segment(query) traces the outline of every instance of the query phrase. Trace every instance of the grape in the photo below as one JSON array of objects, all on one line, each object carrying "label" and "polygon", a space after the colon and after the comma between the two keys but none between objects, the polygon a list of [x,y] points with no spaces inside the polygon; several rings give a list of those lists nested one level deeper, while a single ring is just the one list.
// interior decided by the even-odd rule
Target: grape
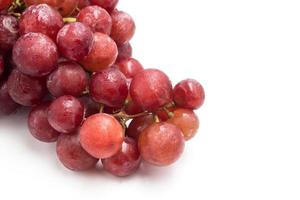
[{"label": "grape", "polygon": [[75,131],[80,125],[83,119],[84,111],[84,107],[81,102],[74,97],[69,95],[65,95],[58,98],[52,102],[49,108],[48,113],[48,120],[51,126],[56,130],[61,133],[69,134]]},{"label": "grape", "polygon": [[62,55],[63,56],[71,60],[78,61],[79,61],[86,57],[90,51],[93,41],[93,34],[89,27],[79,22],[75,22],[75,23],[66,24],[58,33],[57,38],[58,49]]},{"label": "grape", "polygon": [[109,67],[114,64],[115,61],[117,57],[118,52],[117,47],[114,41],[108,36],[104,34],[100,33],[94,33],[94,41],[90,52],[86,58],[81,62],[85,69],[94,72],[98,72]]},{"label": "grape", "polygon": [[197,109],[201,107],[203,105],[205,97],[205,93],[203,88],[201,84],[197,81],[192,79],[187,79],[180,82],[175,86],[174,91],[174,100],[176,104],[180,107],[190,109]]},{"label": "grape", "polygon": [[126,137],[123,142],[121,150],[116,154],[109,158],[103,159],[101,160],[104,168],[106,170],[112,174],[116,176],[125,177],[123,176],[128,176],[134,173],[139,167],[141,163],[141,157],[139,152],[138,149],[136,141],[131,138],[127,137]]},{"label": "grape", "polygon": [[4,68],[5,68],[4,64],[4,60],[2,55],[0,53],[0,79],[1,77],[4,72]]},{"label": "grape", "polygon": [[159,166],[164,166],[169,165],[175,162],[179,158],[182,153],[184,149],[185,143],[184,138],[182,132],[179,128],[172,124],[164,122],[155,123],[147,128],[145,131],[143,131],[139,137],[138,146],[143,159],[151,164]]},{"label": "grape", "polygon": [[104,70],[93,75],[90,82],[90,87],[89,87],[91,98],[95,101],[99,103],[101,103],[111,107],[115,107],[119,108],[122,107],[128,95],[128,89],[127,82],[125,77],[119,70],[111,68]]},{"label": "grape", "polygon": [[55,44],[50,38],[43,34],[39,33],[27,33],[19,38],[16,43],[13,49],[13,60],[17,66],[18,70],[25,74],[32,76],[39,77],[44,76],[48,74],[57,67],[58,55],[57,48]]},{"label": "grape", "polygon": [[123,59],[127,59],[131,57],[132,55],[132,48],[130,44],[131,43],[126,43],[124,44],[118,45],[118,53],[117,62],[119,62],[123,60]]},{"label": "grape", "polygon": [[120,71],[127,77],[125,78],[131,79],[137,74],[142,71],[143,71],[143,67],[140,63],[140,62],[133,58],[128,58],[130,59],[125,59],[117,63],[117,66]]},{"label": "grape", "polygon": [[23,12],[19,21],[19,31],[21,35],[31,32],[37,32],[42,33],[46,35],[52,39],[54,41],[56,41],[56,37],[58,32],[63,26],[64,24],[63,19],[59,13],[57,11],[46,4],[41,4],[37,5],[33,5],[28,8]]},{"label": "grape", "polygon": [[86,118],[92,115],[99,113],[99,111],[100,107],[98,103],[94,102],[89,96],[83,96],[79,98],[79,99],[84,106],[84,115]]},{"label": "grape", "polygon": [[129,125],[127,131],[126,129],[126,134],[130,137],[136,139],[134,140],[138,140],[139,135],[147,128],[152,124],[154,123],[154,119],[152,115],[147,115],[145,116],[141,116],[133,119]]},{"label": "grape", "polygon": [[76,130],[76,134],[69,135],[61,134],[58,139],[56,146],[56,149],[57,155],[62,164],[67,168],[71,170],[78,171],[82,171],[90,169],[95,167],[98,161],[99,160],[95,158],[88,154],[82,147],[79,140],[79,135]]},{"label": "grape", "polygon": [[110,16],[105,9],[102,8],[98,6],[89,6],[84,8],[79,12],[79,13],[77,17],[77,21],[82,23],[90,27],[93,32],[100,32],[106,34],[110,34],[112,25],[112,20]]},{"label": "grape", "polygon": [[185,140],[188,140],[192,138],[196,134],[199,127],[199,120],[197,116],[192,110],[179,108],[173,111],[173,117],[166,121],[174,125],[181,129],[184,136]]},{"label": "grape", "polygon": [[109,12],[113,11],[114,9],[117,5],[119,0],[90,0],[90,1],[93,5],[97,5],[105,9]]},{"label": "grape", "polygon": [[172,116],[173,115],[172,112],[177,108],[175,107],[169,107],[171,108],[166,108],[166,110],[160,110],[156,111],[156,115],[158,116],[161,121],[167,121],[171,116],[169,114],[170,112]]},{"label": "grape", "polygon": [[0,116],[3,115],[7,115],[12,113],[17,109],[18,105],[18,104],[14,102],[12,98],[10,96],[8,92],[7,82],[0,82]]},{"label": "grape", "polygon": [[125,110],[126,114],[133,115],[140,113],[144,112],[143,111],[143,109],[134,102],[132,100],[130,96],[130,94],[128,98],[127,97],[127,102],[124,108],[124,112]]},{"label": "grape", "polygon": [[59,132],[58,132],[51,127],[48,121],[47,116],[48,108],[50,104],[51,103],[43,103],[36,107],[32,109],[32,110],[29,115],[28,120],[28,126],[31,134],[37,139],[43,142],[55,142],[59,136]]},{"label": "grape", "polygon": [[79,0],[24,0],[27,6],[39,4],[47,4],[53,7],[60,12],[61,15],[65,17],[65,16],[69,16],[74,11],[78,4]]},{"label": "grape", "polygon": [[0,10],[3,10],[7,8],[11,5],[12,1],[13,0],[1,0],[0,3]]},{"label": "grape", "polygon": [[13,46],[17,40],[18,36],[18,22],[16,18],[12,16],[6,15],[0,15],[0,50],[4,51],[4,52],[9,50],[12,49]]},{"label": "grape", "polygon": [[155,69],[146,69],[137,74],[133,79],[130,86],[130,95],[133,101],[139,106],[145,110],[150,110],[152,111],[157,109],[172,101],[172,85],[169,79],[162,71]]},{"label": "grape", "polygon": [[93,115],[86,119],[82,126],[80,130],[80,142],[82,146],[88,153],[97,158],[107,158],[112,156],[118,152],[121,148],[124,137],[123,129],[121,125],[113,116],[106,114],[101,113]]},{"label": "grape", "polygon": [[117,44],[123,44],[128,43],[133,36],[135,32],[135,24],[131,16],[124,12],[115,10],[116,11],[113,11],[111,15],[112,19],[112,25],[111,36]]},{"label": "grape", "polygon": [[83,8],[91,5],[90,1],[88,0],[79,0],[78,7],[79,9],[83,9]]},{"label": "grape", "polygon": [[82,68],[81,66],[76,63],[66,61],[58,64],[58,68],[48,76],[47,86],[49,91],[53,96],[58,97],[64,95],[80,96],[85,90],[87,86],[88,82],[88,78],[86,73]]},{"label": "grape", "polygon": [[8,79],[7,85],[9,94],[14,101],[24,106],[33,106],[39,104],[46,93],[46,89],[45,82],[43,79],[31,77],[22,73],[18,70],[14,69],[11,73]]}]

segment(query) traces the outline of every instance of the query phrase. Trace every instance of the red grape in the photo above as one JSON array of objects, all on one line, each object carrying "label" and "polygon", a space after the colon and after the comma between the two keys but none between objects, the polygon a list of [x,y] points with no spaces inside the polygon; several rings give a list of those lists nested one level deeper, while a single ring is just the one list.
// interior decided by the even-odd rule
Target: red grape
[{"label": "red grape", "polygon": [[102,33],[94,33],[94,41],[90,52],[86,58],[81,62],[85,68],[86,69],[93,72],[98,72],[113,65],[117,57],[118,52],[117,47],[114,41],[108,36]]},{"label": "red grape", "polygon": [[12,16],[6,15],[0,15],[0,51],[7,51],[11,49],[17,40],[18,36],[18,22],[16,18]]},{"label": "red grape", "polygon": [[175,162],[179,158],[182,153],[184,149],[185,143],[184,138],[182,132],[179,128],[172,124],[164,122],[155,123],[147,128],[139,137],[138,146],[143,159],[151,164],[159,166],[164,166],[169,165]]},{"label": "red grape", "polygon": [[90,89],[90,94],[93,100],[99,103],[101,103],[111,107],[118,107],[118,108],[122,107],[128,95],[128,88],[125,76],[118,70],[113,68],[109,68],[109,69],[104,70],[93,75],[91,79],[90,84],[89,91]]},{"label": "red grape", "polygon": [[115,41],[118,44],[124,44],[130,41],[130,40],[133,36],[135,32],[135,24],[131,16],[124,12],[115,10],[116,11],[113,11],[111,15],[112,19],[112,25],[111,36]]},{"label": "red grape", "polygon": [[133,79],[130,86],[130,95],[133,101],[139,106],[145,110],[150,110],[152,111],[157,109],[172,101],[172,85],[169,79],[166,74],[159,70],[155,69],[146,69],[137,74]]},{"label": "red grape", "polygon": [[93,43],[93,34],[89,27],[79,22],[75,22],[75,23],[66,24],[58,33],[57,38],[58,49],[62,55],[63,56],[71,60],[78,61],[79,61],[86,57],[90,51]]},{"label": "red grape", "polygon": [[28,75],[37,77],[44,76],[48,74],[57,67],[58,55],[57,48],[55,44],[50,38],[43,34],[39,33],[27,33],[19,38],[16,43],[13,49],[13,59],[18,69],[23,73]]},{"label": "red grape", "polygon": [[116,176],[125,177],[123,176],[128,176],[134,173],[139,167],[141,163],[141,157],[139,152],[138,149],[136,141],[131,138],[127,137],[126,137],[123,142],[121,150],[110,158],[103,159],[101,160],[104,168],[106,170],[112,174]]},{"label": "red grape", "polygon": [[82,23],[88,26],[92,29],[93,32],[100,32],[106,34],[110,34],[112,25],[112,20],[110,16],[106,10],[98,6],[89,6],[84,8],[79,12],[79,13],[77,17],[77,21]]},{"label": "red grape", "polygon": [[152,124],[154,123],[154,119],[152,115],[145,115],[147,116],[143,116],[135,118],[131,121],[129,125],[127,131],[126,129],[126,134],[130,137],[136,139],[134,140],[138,140],[140,134],[147,128]]},{"label": "red grape", "polygon": [[7,82],[0,82],[0,115],[7,115],[12,113],[17,109],[18,105],[17,103],[13,101],[13,100],[10,96],[8,92]]},{"label": "red grape", "polygon": [[88,154],[81,146],[79,139],[79,135],[76,133],[77,134],[69,135],[61,134],[58,139],[56,146],[56,149],[57,155],[62,164],[67,168],[71,170],[77,171],[81,171],[90,169],[95,167],[98,161],[99,160],[95,158]]},{"label": "red grape", "polygon": [[48,78],[47,85],[49,91],[53,96],[58,97],[64,95],[80,96],[85,90],[87,86],[88,82],[88,78],[86,73],[81,66],[76,63],[65,61],[67,62],[62,62],[58,64],[58,68],[53,72],[52,72]]},{"label": "red grape", "polygon": [[138,105],[134,102],[132,100],[129,94],[129,97],[127,99],[128,102],[126,104],[124,108],[124,112],[125,110],[126,114],[133,115],[140,113],[144,112],[143,111],[143,109]]},{"label": "red grape", "polygon": [[84,107],[81,102],[74,97],[69,95],[65,95],[58,98],[52,102],[49,108],[48,113],[48,120],[51,126],[56,130],[61,133],[69,133],[69,134],[75,131],[80,125],[83,119],[84,111]]},{"label": "red grape", "polygon": [[0,10],[3,10],[7,8],[11,5],[12,1],[13,0],[0,0]]},{"label": "red grape", "polygon": [[83,9],[83,8],[91,5],[90,1],[88,0],[79,0],[78,7],[79,9]]},{"label": "red grape", "polygon": [[113,11],[114,9],[117,5],[119,0],[90,0],[90,1],[93,5],[97,5],[105,9],[109,12]]},{"label": "red grape", "polygon": [[63,24],[63,19],[59,13],[57,11],[46,4],[41,4],[37,5],[33,5],[28,8],[23,12],[19,21],[19,31],[21,35],[31,32],[37,32],[42,33],[48,36],[54,41],[56,41],[56,37],[59,30],[63,27],[64,23]]},{"label": "red grape", "polygon": [[2,55],[0,53],[0,79],[1,77],[4,72],[4,68],[5,68],[4,64],[4,60]]},{"label": "red grape", "polygon": [[89,96],[83,96],[79,98],[79,99],[84,106],[84,115],[86,118],[92,115],[99,113],[100,107],[100,105],[92,100]]},{"label": "red grape", "polygon": [[28,120],[28,126],[31,134],[37,139],[43,142],[55,142],[57,139],[60,133],[53,129],[50,125],[48,121],[47,114],[49,105],[51,105],[48,103],[44,103],[40,105],[32,109],[32,110],[29,115]]},{"label": "red grape", "polygon": [[126,77],[126,78],[131,79],[137,74],[142,71],[143,71],[143,67],[138,60],[137,60],[133,58],[128,58],[130,59],[125,59],[121,61],[116,64],[118,68]]},{"label": "red grape", "polygon": [[166,121],[174,125],[181,129],[184,136],[185,140],[188,140],[192,138],[196,134],[199,127],[199,120],[197,116],[193,111],[188,109],[179,108],[173,111],[173,117]]},{"label": "red grape", "polygon": [[124,132],[122,127],[120,123],[112,116],[107,114],[100,113],[91,116],[84,122],[80,130],[80,141],[82,146],[88,153],[97,158],[107,158],[112,156],[118,152],[121,148],[124,137]]},{"label": "red grape", "polygon": [[169,114],[170,112],[172,116],[172,112],[177,108],[175,107],[171,107],[169,108],[165,108],[168,110],[159,110],[154,113],[158,116],[159,120],[163,121],[167,121],[171,116]]},{"label": "red grape", "polygon": [[126,43],[124,44],[118,45],[118,53],[117,62],[121,61],[121,60],[130,58],[132,55],[132,48],[130,44],[131,43]]},{"label": "red grape", "polygon": [[201,84],[197,81],[192,79],[187,79],[180,82],[175,86],[174,91],[174,100],[176,104],[180,107],[190,109],[197,109],[201,107],[203,105],[205,97],[205,93],[203,88]]},{"label": "red grape", "polygon": [[7,85],[9,94],[14,101],[24,106],[31,106],[39,104],[46,93],[46,89],[45,82],[43,79],[31,77],[22,73],[18,70],[14,69],[11,73],[8,79]]}]

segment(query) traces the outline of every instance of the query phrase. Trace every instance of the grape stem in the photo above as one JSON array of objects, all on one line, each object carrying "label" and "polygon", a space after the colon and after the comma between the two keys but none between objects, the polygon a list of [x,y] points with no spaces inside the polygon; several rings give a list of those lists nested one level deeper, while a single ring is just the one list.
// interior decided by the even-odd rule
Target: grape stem
[{"label": "grape stem", "polygon": [[129,115],[124,112],[125,111],[121,111],[118,113],[112,115],[115,117],[117,117],[125,120],[126,121],[130,120],[131,119],[139,117],[149,115],[153,113],[151,113],[146,111],[144,112],[133,115]]},{"label": "grape stem", "polygon": [[76,18],[72,17],[65,17],[67,18],[63,18],[63,21],[66,23],[71,23],[76,22]]}]

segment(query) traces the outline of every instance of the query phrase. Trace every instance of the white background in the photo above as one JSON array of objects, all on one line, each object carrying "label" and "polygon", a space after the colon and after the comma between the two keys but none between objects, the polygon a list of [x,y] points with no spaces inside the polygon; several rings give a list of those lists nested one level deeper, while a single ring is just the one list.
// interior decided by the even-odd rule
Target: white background
[{"label": "white background", "polygon": [[41,143],[32,138],[27,131],[25,114],[0,119],[0,199],[100,199],[181,199],[216,200],[228,199],[233,200],[264,200],[269,199],[300,200],[300,76],[300,23],[299,0],[180,0],[121,0],[119,8],[130,13],[136,19],[137,31],[133,40],[134,56],[146,67],[159,68],[165,71],[175,83],[184,78],[196,78],[205,86],[207,98],[204,107],[198,111],[201,122],[201,128],[197,136],[187,144],[183,157],[174,165],[164,168],[155,168],[143,167],[136,175],[126,178],[116,178],[102,171],[79,173],[68,171],[57,162],[54,145]]}]

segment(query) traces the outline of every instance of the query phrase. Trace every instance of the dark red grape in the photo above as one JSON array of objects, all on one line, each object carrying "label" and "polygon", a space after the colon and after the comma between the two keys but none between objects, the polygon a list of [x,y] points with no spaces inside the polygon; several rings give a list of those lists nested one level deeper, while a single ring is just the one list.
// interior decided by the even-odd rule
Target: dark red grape
[{"label": "dark red grape", "polygon": [[134,102],[132,100],[129,94],[129,97],[127,99],[127,103],[125,104],[124,111],[127,113],[125,114],[134,115],[140,113],[142,113],[144,110],[138,105]]},{"label": "dark red grape", "polygon": [[135,118],[131,121],[126,131],[126,134],[130,137],[136,139],[134,140],[138,140],[139,135],[147,128],[152,124],[154,123],[154,120],[153,115],[145,115],[147,116],[143,116]]},{"label": "dark red grape", "polygon": [[4,59],[2,55],[0,53],[0,79],[1,77],[4,72],[5,67],[4,64]]},{"label": "dark red grape", "polygon": [[83,8],[79,13],[77,17],[77,21],[82,23],[90,27],[93,32],[100,32],[106,34],[110,34],[112,25],[112,20],[110,16],[106,10],[98,6],[90,6]]},{"label": "dark red grape", "polygon": [[37,5],[33,5],[28,8],[23,12],[19,21],[19,31],[21,35],[31,32],[37,32],[42,33],[46,35],[52,39],[54,41],[56,41],[56,37],[58,32],[63,26],[64,24],[63,19],[59,13],[57,11],[46,4],[41,4]]},{"label": "dark red grape", "polygon": [[94,42],[93,42],[91,50],[87,57],[81,62],[85,68],[86,69],[93,72],[98,72],[113,65],[117,57],[118,52],[116,44],[110,37],[105,34],[101,33],[94,33]]},{"label": "dark red grape", "polygon": [[137,74],[133,79],[130,86],[130,95],[133,101],[139,106],[145,110],[150,110],[152,111],[157,109],[172,101],[172,85],[169,79],[166,74],[159,70],[155,69],[146,69]]},{"label": "dark red grape", "polygon": [[83,96],[79,98],[79,99],[84,106],[84,113],[85,113],[84,115],[86,118],[92,115],[99,113],[100,107],[100,105],[92,100],[89,96]]},{"label": "dark red grape", "polygon": [[50,125],[48,121],[47,114],[50,103],[44,103],[40,105],[32,109],[32,110],[29,115],[28,120],[28,126],[31,134],[37,139],[43,142],[55,142],[57,139],[60,133],[53,129]]},{"label": "dark red grape", "polygon": [[117,44],[123,44],[128,43],[133,36],[135,32],[135,24],[131,16],[126,13],[122,11],[114,10],[111,15],[112,19],[112,25],[111,36]]},{"label": "dark red grape", "polygon": [[46,89],[45,82],[43,79],[31,77],[22,73],[16,69],[11,72],[11,73],[8,79],[7,85],[9,94],[14,101],[24,106],[31,106],[39,104],[46,93]]},{"label": "dark red grape", "polygon": [[7,8],[12,4],[12,0],[0,0],[0,10],[3,10]]},{"label": "dark red grape", "polygon": [[182,132],[179,128],[172,124],[164,122],[155,123],[150,126],[144,131],[143,131],[139,137],[138,146],[143,159],[151,164],[159,166],[164,166],[169,165],[175,162],[180,156],[184,150],[185,142]]},{"label": "dark red grape", "polygon": [[47,36],[43,34],[39,33],[27,33],[19,38],[16,43],[13,49],[13,59],[18,69],[23,73],[32,76],[39,77],[44,76],[48,74],[57,67],[58,55],[58,51],[56,46],[54,42]]},{"label": "dark red grape", "polygon": [[58,139],[57,143],[56,148],[57,155],[62,164],[67,168],[71,170],[77,171],[81,171],[90,169],[95,167],[98,161],[98,159],[94,158],[83,149],[80,143],[78,132],[74,134],[70,135],[61,134]]},{"label": "dark red grape", "polygon": [[181,129],[184,136],[185,140],[188,140],[195,136],[199,127],[199,120],[197,116],[193,111],[188,109],[178,108],[173,111],[173,116],[166,122],[168,122],[175,125],[176,126]]},{"label": "dark red grape", "polygon": [[90,0],[90,1],[93,5],[97,5],[105,9],[109,12],[113,11],[114,9],[117,5],[119,0]]},{"label": "dark red grape", "polygon": [[126,43],[124,44],[118,45],[118,53],[117,62],[120,62],[121,60],[130,58],[132,55],[132,48],[130,43]]},{"label": "dark red grape", "polygon": [[118,107],[118,108],[122,107],[128,95],[128,88],[125,76],[118,70],[113,68],[109,68],[109,69],[104,70],[93,75],[90,82],[90,86],[89,88],[90,94],[93,100],[99,103],[112,107]]},{"label": "dark red grape", "polygon": [[12,49],[13,46],[17,40],[18,36],[18,22],[16,18],[12,16],[6,15],[0,15],[0,51],[4,51],[4,52],[9,50]]},{"label": "dark red grape", "polygon": [[125,59],[121,61],[116,64],[118,68],[126,77],[126,78],[131,79],[137,74],[142,71],[143,71],[144,68],[143,67],[138,60],[137,60],[133,58],[128,58],[130,59]]},{"label": "dark red grape", "polygon": [[61,54],[65,57],[71,60],[78,61],[79,61],[86,57],[90,51],[93,43],[93,34],[89,27],[79,22],[74,22],[76,23],[71,23],[67,24],[58,32],[57,39],[58,48]]},{"label": "dark red grape", "polygon": [[116,176],[125,177],[123,176],[128,176],[136,172],[139,167],[141,163],[141,157],[139,152],[138,149],[136,141],[131,138],[127,137],[126,137],[123,142],[121,150],[110,158],[102,159],[102,163],[105,170]]},{"label": "dark red grape", "polygon": [[58,64],[58,68],[48,76],[47,86],[49,91],[53,96],[58,97],[64,95],[71,95],[76,97],[81,95],[85,90],[87,87],[88,81],[88,77],[86,73],[81,66],[76,63],[70,62],[62,62]]},{"label": "dark red grape", "polygon": [[58,98],[52,102],[49,108],[48,113],[48,120],[51,126],[56,130],[61,133],[64,133],[69,134],[75,131],[80,125],[83,119],[84,111],[84,107],[81,102],[74,97],[69,95],[65,95]]},{"label": "dark red grape", "polygon": [[205,93],[203,88],[201,84],[197,81],[193,79],[187,79],[180,82],[175,86],[174,91],[174,100],[176,104],[180,107],[190,109],[196,109],[200,108],[203,104],[205,99]]},{"label": "dark red grape", "polygon": [[83,8],[91,5],[90,1],[88,0],[79,0],[78,7],[79,9],[83,9]]},{"label": "dark red grape", "polygon": [[82,146],[88,153],[97,158],[107,158],[112,156],[118,152],[121,148],[124,138],[124,132],[122,127],[120,123],[112,116],[107,114],[100,113],[91,116],[84,122],[80,130],[80,142]]},{"label": "dark red grape", "polygon": [[0,115],[7,115],[12,113],[17,109],[18,105],[17,103],[13,101],[13,100],[10,96],[8,92],[7,82],[0,82]]}]

